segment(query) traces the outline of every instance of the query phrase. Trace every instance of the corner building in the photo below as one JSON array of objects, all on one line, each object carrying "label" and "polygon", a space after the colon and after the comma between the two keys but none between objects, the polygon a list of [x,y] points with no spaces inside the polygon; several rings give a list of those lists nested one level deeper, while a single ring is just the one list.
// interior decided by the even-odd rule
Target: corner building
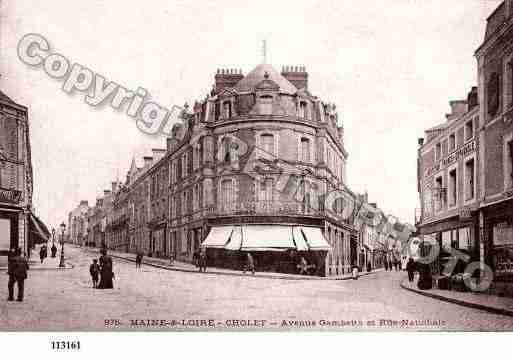
[{"label": "corner building", "polygon": [[479,223],[482,241],[480,250],[481,258],[494,272],[494,291],[513,297],[513,158],[513,0],[506,0],[488,17],[484,41],[475,54],[478,65],[479,97],[481,103],[480,110],[480,129],[479,138],[482,145],[479,150],[481,158],[480,169],[481,201]]},{"label": "corner building", "polygon": [[[350,222],[355,196],[345,187],[347,154],[344,146],[344,129],[339,124],[335,105],[325,103],[308,91],[308,73],[301,67],[285,67],[280,74],[269,64],[260,64],[245,76],[238,70],[217,70],[214,88],[204,101],[195,103],[190,112],[188,108],[181,115],[182,121],[171,128],[166,151],[145,159],[145,167],[139,168],[134,163],[127,177],[128,191],[138,195],[128,202],[133,203],[130,236],[130,250],[145,249],[153,255],[172,256],[178,260],[192,261],[194,252],[202,246],[207,249],[210,265],[240,268],[245,253],[252,252],[258,270],[297,272],[297,263],[301,255],[306,259],[312,272],[320,276],[347,273],[355,259],[351,257],[351,241],[357,242],[357,234]],[[334,191],[338,191],[332,200],[326,198]]]},{"label": "corner building", "polygon": [[[433,269],[438,273],[451,257],[452,249],[456,249],[469,255],[472,261],[479,260],[479,238],[478,221],[479,199],[480,193],[479,189],[478,168],[480,161],[479,151],[480,145],[477,129],[479,125],[479,108],[477,87],[473,87],[465,100],[450,101],[451,113],[446,114],[446,122],[425,131],[425,138],[419,139],[418,158],[418,189],[421,202],[421,217],[416,224],[418,232],[425,241],[438,244],[440,253]],[[464,271],[463,263],[459,262],[455,272],[460,272]]]}]

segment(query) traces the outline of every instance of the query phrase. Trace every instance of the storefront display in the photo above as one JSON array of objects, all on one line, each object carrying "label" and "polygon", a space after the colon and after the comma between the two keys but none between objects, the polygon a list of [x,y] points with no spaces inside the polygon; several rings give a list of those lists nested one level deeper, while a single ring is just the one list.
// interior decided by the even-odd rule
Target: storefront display
[{"label": "storefront display", "polygon": [[513,281],[513,224],[506,222],[501,222],[494,225],[492,230],[493,236],[493,246],[494,244],[492,259],[492,263],[495,273],[495,279],[498,281]]}]

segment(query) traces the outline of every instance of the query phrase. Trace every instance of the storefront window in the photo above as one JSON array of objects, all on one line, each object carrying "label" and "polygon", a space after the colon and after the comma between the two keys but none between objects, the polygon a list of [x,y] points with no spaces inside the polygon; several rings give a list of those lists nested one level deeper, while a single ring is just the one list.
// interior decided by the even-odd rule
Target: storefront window
[{"label": "storefront window", "polygon": [[0,218],[0,251],[8,251],[10,248],[11,235],[10,220],[8,219]]},{"label": "storefront window", "polygon": [[444,231],[446,232],[442,232],[442,249],[445,251],[450,252],[451,247],[452,243],[451,236],[451,231]]},{"label": "storefront window", "polygon": [[459,249],[470,250],[473,246],[473,245],[471,237],[471,228],[469,227],[463,227],[465,228],[461,228],[457,231],[459,232],[458,241],[458,247]]}]

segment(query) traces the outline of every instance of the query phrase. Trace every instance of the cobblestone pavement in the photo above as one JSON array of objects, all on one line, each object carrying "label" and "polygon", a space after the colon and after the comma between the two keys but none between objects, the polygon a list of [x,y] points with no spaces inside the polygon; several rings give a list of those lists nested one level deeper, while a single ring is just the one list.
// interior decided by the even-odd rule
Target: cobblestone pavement
[{"label": "cobblestone pavement", "polygon": [[[401,330],[513,330],[513,318],[488,313],[428,298],[402,289],[399,285],[406,274],[402,272],[382,272],[353,281],[323,281],[301,280],[293,281],[250,277],[220,276],[213,274],[175,272],[146,266],[136,269],[133,263],[115,259],[115,290],[93,290],[89,279],[88,268],[93,255],[71,247],[66,253],[75,268],[58,271],[31,271],[26,282],[26,299],[23,303],[0,301],[0,330],[202,330],[206,329],[223,330]],[[1,275],[0,286],[6,298],[7,275]]]}]

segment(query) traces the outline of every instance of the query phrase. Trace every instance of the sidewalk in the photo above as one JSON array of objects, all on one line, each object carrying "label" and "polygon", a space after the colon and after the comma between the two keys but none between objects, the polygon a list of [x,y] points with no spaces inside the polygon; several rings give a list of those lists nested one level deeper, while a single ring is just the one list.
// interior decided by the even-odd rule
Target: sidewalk
[{"label": "sidewalk", "polygon": [[[59,268],[60,260],[60,252],[54,259],[49,256],[45,259],[43,263],[41,263],[39,257],[38,253],[33,252],[31,257],[29,258],[28,262],[30,270],[60,270],[69,269],[73,268],[73,266],[65,256],[65,268]],[[7,261],[7,257],[3,257],[0,261],[0,270],[7,270],[8,263]]]},{"label": "sidewalk", "polygon": [[513,317],[513,298],[504,297],[500,297],[492,295],[474,292],[460,292],[452,290],[441,290],[439,289],[423,290],[418,289],[416,280],[411,283],[405,279],[401,284],[402,288],[415,293],[440,300],[472,308],[483,310],[492,313],[504,315]]},{"label": "sidewalk", "polygon": [[[253,275],[249,273],[244,274],[240,271],[213,267],[207,267],[207,273],[212,274],[236,276],[250,276],[264,278],[294,280],[347,280],[352,279],[351,274],[347,274],[338,276],[325,277],[307,276],[302,275],[268,272],[257,272]],[[198,269],[193,264],[176,261],[171,265],[168,259],[153,258],[145,256],[143,259],[143,264],[162,269],[185,272],[192,272],[199,273]],[[135,262],[135,254],[116,251],[112,250],[108,250],[109,255],[115,258]],[[99,249],[97,248],[82,247],[82,249],[91,253],[99,254]],[[360,276],[364,276],[381,271],[383,269],[378,269],[373,271],[360,273]]]}]

